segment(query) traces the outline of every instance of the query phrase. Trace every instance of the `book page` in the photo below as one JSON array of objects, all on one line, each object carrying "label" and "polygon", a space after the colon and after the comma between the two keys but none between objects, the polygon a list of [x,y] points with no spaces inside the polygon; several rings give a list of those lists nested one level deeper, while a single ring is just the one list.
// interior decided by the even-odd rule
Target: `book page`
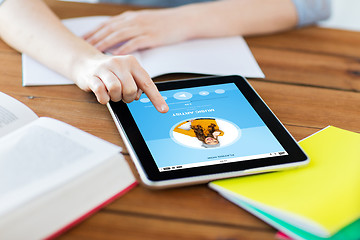
[{"label": "book page", "polygon": [[0,138],[5,135],[17,129],[38,118],[36,114],[28,107],[17,100],[1,92],[0,93]]},{"label": "book page", "polygon": [[0,216],[4,213],[46,192],[51,190],[99,165],[103,161],[119,153],[121,148],[66,124],[56,120],[48,118],[41,118],[14,132],[0,139]]}]

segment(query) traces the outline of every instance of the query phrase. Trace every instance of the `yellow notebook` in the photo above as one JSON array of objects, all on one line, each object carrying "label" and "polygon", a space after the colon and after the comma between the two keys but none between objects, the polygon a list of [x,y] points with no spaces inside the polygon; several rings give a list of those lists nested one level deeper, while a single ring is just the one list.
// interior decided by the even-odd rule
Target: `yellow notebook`
[{"label": "yellow notebook", "polygon": [[329,237],[344,227],[360,218],[360,134],[330,126],[301,141],[300,145],[310,158],[310,163],[307,167],[284,171],[216,181],[210,183],[210,187],[218,191],[226,197],[239,200],[288,223],[295,227],[320,237]]}]

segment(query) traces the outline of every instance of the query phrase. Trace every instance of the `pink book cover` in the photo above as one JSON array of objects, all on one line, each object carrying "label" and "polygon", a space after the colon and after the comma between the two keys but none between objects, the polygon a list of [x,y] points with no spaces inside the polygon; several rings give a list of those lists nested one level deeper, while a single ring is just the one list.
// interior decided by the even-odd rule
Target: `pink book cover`
[{"label": "pink book cover", "polygon": [[62,228],[55,232],[51,235],[45,238],[45,240],[50,240],[54,239],[58,237],[62,234],[69,230],[73,227],[86,219],[115,200],[126,193],[133,188],[139,183],[135,182],[124,189],[120,192],[107,200],[94,208],[85,214],[81,216],[73,221],[66,225]]}]

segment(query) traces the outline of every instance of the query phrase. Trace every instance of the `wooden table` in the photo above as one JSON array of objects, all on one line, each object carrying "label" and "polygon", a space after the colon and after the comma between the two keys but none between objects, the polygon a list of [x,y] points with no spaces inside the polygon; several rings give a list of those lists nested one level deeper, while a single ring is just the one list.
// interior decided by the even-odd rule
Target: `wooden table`
[{"label": "wooden table", "polygon": [[[329,125],[335,126],[360,133],[360,33],[310,27],[285,33],[262,37],[255,37],[246,39],[260,66],[266,75],[266,79],[253,79],[249,81],[296,139],[299,140]],[[139,186],[60,237],[60,239],[214,239],[220,240],[251,239],[275,239],[276,230],[247,212],[232,204],[204,185],[160,191],[152,191]],[[9,47],[0,40],[0,91],[10,95],[24,103],[32,109],[40,116],[46,116],[58,119],[120,146],[124,145],[105,106],[98,104],[92,94],[83,92],[75,86],[21,87],[22,74],[20,54]],[[48,4],[62,18],[96,15],[114,15],[131,8],[127,6],[99,5],[57,2],[48,0]],[[125,150],[126,159],[131,163],[131,159]],[[167,76],[168,80],[175,76]]]}]

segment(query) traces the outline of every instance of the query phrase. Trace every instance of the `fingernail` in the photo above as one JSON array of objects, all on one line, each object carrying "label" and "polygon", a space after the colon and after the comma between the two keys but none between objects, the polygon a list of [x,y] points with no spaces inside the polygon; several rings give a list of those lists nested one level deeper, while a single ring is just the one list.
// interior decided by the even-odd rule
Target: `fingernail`
[{"label": "fingernail", "polygon": [[168,106],[164,104],[162,106],[161,104],[160,111],[163,112],[167,111]]}]

